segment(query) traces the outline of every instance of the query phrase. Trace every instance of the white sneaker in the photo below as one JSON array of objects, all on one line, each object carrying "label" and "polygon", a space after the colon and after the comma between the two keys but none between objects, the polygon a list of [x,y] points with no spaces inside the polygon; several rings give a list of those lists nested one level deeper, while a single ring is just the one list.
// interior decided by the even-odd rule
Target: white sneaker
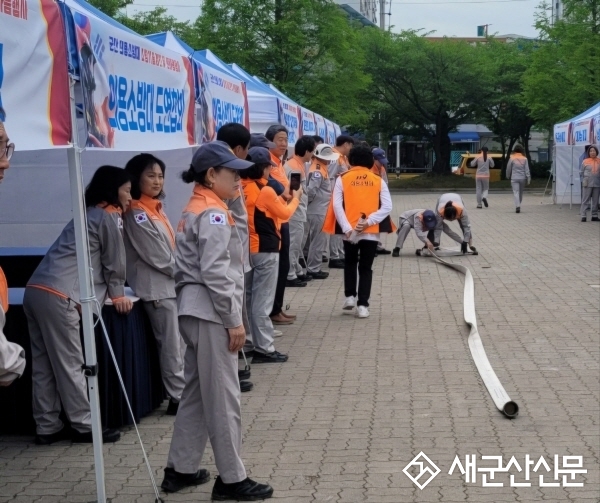
[{"label": "white sneaker", "polygon": [[353,311],[356,305],[356,301],[355,297],[351,296],[350,297],[346,297],[343,307],[344,314],[352,314]]},{"label": "white sneaker", "polygon": [[370,315],[368,308],[365,306],[358,306],[356,312],[356,316],[359,318],[365,318],[369,317],[369,313]]},{"label": "white sneaker", "polygon": [[273,333],[274,337],[281,337],[283,334],[283,332],[279,330],[274,329]]}]

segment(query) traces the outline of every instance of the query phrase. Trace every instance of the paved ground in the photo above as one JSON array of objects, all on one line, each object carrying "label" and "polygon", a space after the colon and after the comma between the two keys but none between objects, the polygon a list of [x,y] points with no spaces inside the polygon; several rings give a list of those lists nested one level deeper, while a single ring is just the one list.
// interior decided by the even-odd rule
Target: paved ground
[{"label": "paved ground", "polygon": [[[508,393],[520,406],[519,418],[509,421],[496,410],[472,363],[462,316],[462,283],[460,275],[427,259],[414,256],[415,238],[411,235],[401,258],[376,258],[370,319],[361,321],[339,314],[343,299],[342,272],[335,269],[326,281],[289,291],[288,299],[299,320],[276,342],[279,350],[290,353],[290,361],[282,365],[256,365],[252,370],[256,390],[243,396],[244,456],[250,475],[273,484],[278,502],[384,503],[425,502],[599,502],[599,293],[600,277],[600,223],[580,223],[575,210],[541,203],[541,196],[527,194],[520,215],[515,215],[510,194],[491,194],[489,209],[475,210],[474,195],[466,195],[480,256],[452,258],[470,266],[475,279],[479,327],[489,359]],[[35,447],[29,438],[0,438],[0,502],[86,502],[95,499],[91,447],[66,445]],[[152,492],[134,434],[129,430],[119,443],[105,447],[108,492],[114,503],[153,502]],[[482,487],[482,472],[476,472],[476,483],[467,483],[458,470],[448,474],[457,454],[464,467],[466,455],[474,455],[478,468],[497,466],[497,462],[481,456],[502,456],[505,467],[513,455],[523,471],[510,467],[516,482],[525,482],[526,454],[532,458],[530,487],[510,487],[508,474],[497,474],[493,482],[503,482],[503,487]],[[173,419],[163,415],[164,408],[142,421],[140,428],[156,475],[160,481],[169,446]],[[583,482],[584,487],[565,487],[559,475],[557,487],[541,487],[539,476],[547,471],[537,464],[542,455],[550,470],[543,483],[555,482],[553,455],[582,456],[585,473],[565,482]],[[401,470],[422,450],[442,471],[421,491]],[[406,209],[433,206],[436,194],[406,195],[394,195],[394,216]],[[208,501],[211,484],[164,498],[169,502]],[[211,455],[205,466],[216,474]]]}]

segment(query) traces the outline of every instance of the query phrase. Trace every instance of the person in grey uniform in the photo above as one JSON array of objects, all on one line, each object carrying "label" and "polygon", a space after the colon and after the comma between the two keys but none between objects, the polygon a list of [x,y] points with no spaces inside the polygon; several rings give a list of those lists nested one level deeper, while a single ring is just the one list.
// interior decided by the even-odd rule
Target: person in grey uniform
[{"label": "person in grey uniform", "polygon": [[161,160],[150,154],[145,153],[134,156],[127,164],[125,170],[130,174],[132,182],[131,194],[133,199],[129,210],[124,215],[124,238],[127,262],[127,282],[142,301],[156,339],[163,383],[170,399],[166,414],[175,416],[185,383],[183,368],[183,355],[177,315],[174,274],[175,257],[174,259],[175,233],[162,207],[165,165]]},{"label": "person in grey uniform", "polygon": [[329,144],[321,144],[316,148],[313,161],[309,170],[307,181],[307,193],[308,197],[307,214],[307,220],[309,231],[308,237],[310,241],[307,260],[307,275],[314,279],[326,279],[330,274],[321,270],[323,256],[326,250],[327,242],[327,234],[322,231],[325,218],[331,200],[332,188],[328,172],[328,167],[331,161],[337,160],[339,156]]},{"label": "person in grey uniform", "polygon": [[442,231],[452,238],[452,239],[461,244],[463,240],[459,235],[452,231],[442,218],[436,215],[434,211],[426,209],[415,209],[403,212],[399,218],[397,234],[398,235],[395,247],[392,252],[392,257],[398,257],[405,241],[411,229],[414,229],[417,238],[425,244],[429,250],[433,250],[439,246]]},{"label": "person in grey uniform", "polygon": [[520,213],[520,208],[524,192],[525,184],[529,185],[531,180],[530,172],[527,158],[524,155],[524,148],[520,145],[516,145],[513,150],[513,154],[508,161],[506,169],[506,178],[510,180],[513,192],[515,205],[516,209],[516,213]]},{"label": "person in grey uniform", "polygon": [[305,275],[302,267],[300,261],[307,222],[307,214],[308,196],[306,193],[306,163],[311,160],[315,147],[315,142],[312,136],[304,135],[299,138],[294,147],[294,156],[285,163],[284,168],[291,184],[293,175],[300,178],[300,186],[303,192],[299,206],[293,214],[289,221],[290,235],[290,266],[287,278],[286,286],[291,287],[305,287],[309,278]]},{"label": "person in grey uniform", "polygon": [[161,487],[167,492],[175,492],[185,487],[206,483],[211,479],[207,469],[199,469],[207,442],[210,438],[219,475],[212,489],[212,500],[252,501],[271,497],[273,490],[269,485],[258,483],[248,478],[240,456],[242,440],[239,379],[238,374],[238,351],[244,346],[245,336],[242,315],[244,288],[244,272],[242,243],[233,218],[224,201],[236,198],[240,189],[239,171],[250,168],[252,163],[236,157],[225,142],[213,141],[200,146],[194,155],[189,170],[182,174],[183,182],[195,184],[192,195],[177,226],[175,275],[180,331],[187,346],[185,356],[185,386],[175,423],[165,474]]},{"label": "person in grey uniform", "polygon": [[587,209],[591,206],[591,221],[599,221],[598,214],[598,206],[600,195],[600,160],[598,157],[598,147],[595,145],[591,145],[588,150],[588,157],[582,161],[581,168],[582,190],[582,202],[580,210],[581,221],[584,222],[587,220]]},{"label": "person in grey uniform", "polygon": [[480,149],[481,155],[474,159],[470,164],[471,167],[477,167],[476,176],[476,186],[477,208],[482,209],[482,202],[487,209],[488,203],[487,199],[489,190],[490,168],[494,168],[494,162],[492,158],[488,156],[488,148],[484,146]]},{"label": "person in grey uniform", "polygon": [[[463,233],[463,237],[461,241],[461,250],[463,254],[467,252],[467,244],[471,250],[476,251],[475,247],[472,244],[472,234],[470,222],[464,203],[460,195],[453,193],[447,193],[441,195],[436,204],[436,214],[444,220],[452,221],[457,220]],[[438,234],[441,238],[441,233]]]},{"label": "person in grey uniform", "polygon": [[[84,360],[80,337],[80,296],[74,224],[71,220],[50,248],[30,279],[25,290],[23,306],[27,318],[32,352],[33,413],[36,424],[36,444],[50,444],[68,437],[68,432],[60,419],[61,405],[73,429],[71,437],[74,442],[92,443],[91,414],[83,368]],[[129,314],[133,303],[124,294],[126,258],[122,235],[122,213],[129,205],[131,184],[129,175],[125,170],[110,166],[102,166],[95,173],[85,193],[86,211],[89,246],[95,296],[100,306],[109,298],[119,314]],[[120,438],[119,430],[104,430],[103,435],[104,442],[114,442]]]}]

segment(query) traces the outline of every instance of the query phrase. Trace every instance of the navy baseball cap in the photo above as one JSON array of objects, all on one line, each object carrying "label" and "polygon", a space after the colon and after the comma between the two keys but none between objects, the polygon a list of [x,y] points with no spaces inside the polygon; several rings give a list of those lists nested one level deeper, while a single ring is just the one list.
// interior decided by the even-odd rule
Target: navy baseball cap
[{"label": "navy baseball cap", "polygon": [[437,219],[433,211],[431,210],[425,210],[423,213],[423,222],[428,229],[432,230],[436,227],[437,223]]},{"label": "navy baseball cap", "polygon": [[386,156],[386,154],[384,150],[380,148],[373,148],[372,152],[374,159],[380,162],[385,165],[389,164],[388,163],[388,160]]},{"label": "navy baseball cap", "polygon": [[212,167],[225,167],[236,170],[244,170],[252,167],[255,163],[240,159],[235,155],[227,143],[220,141],[213,141],[201,145],[194,154],[191,163],[194,170],[198,173],[205,171]]},{"label": "navy baseball cap", "polygon": [[271,148],[275,148],[276,144],[268,140],[264,134],[256,133],[251,133],[250,147],[261,147],[269,149]]},{"label": "navy baseball cap", "polygon": [[255,164],[270,164],[275,167],[277,165],[273,162],[272,162],[270,153],[268,149],[263,147],[256,146],[249,148],[247,160]]}]

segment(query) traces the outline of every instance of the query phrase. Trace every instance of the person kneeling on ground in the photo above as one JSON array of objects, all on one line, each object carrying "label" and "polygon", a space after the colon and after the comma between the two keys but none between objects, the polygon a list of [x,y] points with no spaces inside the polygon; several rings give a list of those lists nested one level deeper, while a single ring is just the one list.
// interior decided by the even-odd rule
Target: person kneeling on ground
[{"label": "person kneeling on ground", "polygon": [[463,233],[463,238],[461,242],[461,250],[463,254],[467,253],[467,244],[472,251],[476,251],[475,247],[472,244],[472,235],[470,223],[465,207],[464,203],[460,195],[453,193],[448,193],[441,195],[436,204],[437,215],[444,220],[452,221],[457,220]]},{"label": "person kneeling on ground", "polygon": [[[343,234],[346,260],[344,270],[345,301],[343,307],[344,312],[353,312],[356,306],[356,317],[365,318],[369,316],[368,308],[372,282],[372,266],[377,250],[380,232],[392,232],[396,229],[389,216],[392,209],[391,197],[386,182],[371,171],[374,161],[372,151],[362,146],[354,146],[349,153],[350,170],[337,178],[323,230],[330,234]],[[358,291],[357,288],[357,271],[358,273]]]}]

